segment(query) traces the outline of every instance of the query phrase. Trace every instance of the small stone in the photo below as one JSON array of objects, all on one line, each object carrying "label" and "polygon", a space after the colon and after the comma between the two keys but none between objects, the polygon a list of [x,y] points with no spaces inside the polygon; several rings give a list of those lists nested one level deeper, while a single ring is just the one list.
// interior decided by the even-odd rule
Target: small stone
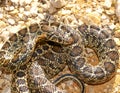
[{"label": "small stone", "polygon": [[61,13],[61,15],[68,15],[72,13],[70,10],[62,10]]},{"label": "small stone", "polygon": [[115,10],[114,7],[112,7],[108,10],[106,10],[106,14],[111,15],[115,14]]},{"label": "small stone", "polygon": [[11,11],[15,9],[14,6],[10,6],[10,9]]},{"label": "small stone", "polygon": [[92,8],[87,8],[86,11],[86,13],[91,13],[92,12]]},{"label": "small stone", "polygon": [[114,34],[116,38],[120,38],[120,29],[119,29],[115,31]]},{"label": "small stone", "polygon": [[58,10],[56,8],[52,7],[51,6],[48,10],[50,14],[54,13]]},{"label": "small stone", "polygon": [[20,19],[21,18],[22,20],[23,14],[19,13],[18,15]]},{"label": "small stone", "polygon": [[29,16],[32,14],[28,11],[26,11],[25,10],[24,15]]},{"label": "small stone", "polygon": [[0,27],[5,27],[6,25],[7,24],[3,21],[0,21]]},{"label": "small stone", "polygon": [[15,20],[13,19],[8,19],[8,23],[12,25],[16,24],[15,23]]},{"label": "small stone", "polygon": [[16,9],[15,9],[9,13],[12,15],[14,15],[18,13],[19,11]]},{"label": "small stone", "polygon": [[38,14],[38,10],[36,6],[34,8],[33,6],[30,10],[30,12],[33,16],[34,15]]},{"label": "small stone", "polygon": [[120,23],[120,0],[116,0],[116,8],[115,12],[117,17],[118,17]]},{"label": "small stone", "polygon": [[3,14],[1,12],[0,14],[0,19],[4,18],[3,17]]},{"label": "small stone", "polygon": [[115,24],[111,24],[110,23],[109,28],[112,30],[116,27]]},{"label": "small stone", "polygon": [[5,8],[6,11],[11,11],[15,9],[14,6],[8,6],[6,7]]},{"label": "small stone", "polygon": [[25,4],[29,4],[33,1],[31,0],[24,0],[25,2]]},{"label": "small stone", "polygon": [[102,14],[101,19],[104,20],[108,18],[105,14]]},{"label": "small stone", "polygon": [[117,46],[120,46],[120,39],[118,38],[114,38],[115,41]]},{"label": "small stone", "polygon": [[23,13],[25,9],[22,7],[20,7],[19,10],[20,13]]},{"label": "small stone", "polygon": [[100,24],[101,18],[99,14],[100,13],[94,12],[90,12],[92,13],[89,13],[86,15],[85,20],[86,20],[91,23]]},{"label": "small stone", "polygon": [[12,0],[10,1],[16,4],[20,3],[19,2],[19,0]]},{"label": "small stone", "polygon": [[[120,69],[119,70],[118,68],[117,73],[120,73]],[[120,51],[119,52],[120,54]]]},{"label": "small stone", "polygon": [[52,6],[56,8],[60,8],[64,6],[66,4],[65,0],[51,0],[51,2]]},{"label": "small stone", "polygon": [[112,4],[112,0],[105,0],[104,5],[105,8],[110,8]]}]

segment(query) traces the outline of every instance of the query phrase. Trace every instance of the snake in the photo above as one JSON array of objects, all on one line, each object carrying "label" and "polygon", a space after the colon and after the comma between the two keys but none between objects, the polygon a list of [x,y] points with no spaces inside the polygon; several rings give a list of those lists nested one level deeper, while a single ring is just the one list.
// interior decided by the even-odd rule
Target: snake
[{"label": "snake", "polygon": [[[104,28],[101,28],[97,26],[93,25],[85,25],[87,24],[80,25],[76,26],[78,27],[73,28],[67,25],[57,22],[51,22],[51,23],[45,20],[43,20],[38,23],[32,24],[20,30],[12,35],[11,36],[3,45],[0,51],[0,68],[1,68],[12,73],[12,87],[11,89],[12,93],[61,93],[63,92],[58,90],[54,84],[50,83],[48,79],[52,78],[63,70],[65,67],[67,65],[71,72],[78,80],[81,84],[81,81],[88,84],[101,84],[106,82],[110,80],[114,76],[117,69],[119,58],[118,50],[112,35],[109,31]],[[85,51],[87,47],[88,47],[94,50],[99,60],[99,63],[95,66],[91,65],[88,61],[86,56],[87,54]],[[66,75],[57,80],[56,83],[57,82],[66,76]]]}]

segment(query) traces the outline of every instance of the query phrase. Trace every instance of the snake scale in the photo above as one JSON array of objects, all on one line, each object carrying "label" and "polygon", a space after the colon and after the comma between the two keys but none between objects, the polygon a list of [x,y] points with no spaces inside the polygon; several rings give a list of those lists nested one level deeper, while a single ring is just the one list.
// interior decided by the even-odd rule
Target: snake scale
[{"label": "snake scale", "polygon": [[[104,83],[111,79],[115,74],[117,67],[119,58],[118,51],[112,36],[108,31],[93,25],[85,25],[87,24],[80,25],[75,28],[74,29],[69,26],[55,22],[50,23],[44,20],[45,21],[40,21],[39,24],[37,23],[31,25],[22,29],[16,33],[15,33],[5,42],[0,51],[0,68],[2,68],[11,73],[12,73],[12,93],[41,93],[41,91],[44,93],[62,93],[62,91],[60,91],[52,84],[46,79],[48,79],[52,78],[64,69],[67,64],[69,68],[72,74],[73,74],[79,79],[84,82],[88,84],[99,84]],[[96,66],[90,65],[87,59],[86,56],[87,55],[85,51],[86,47],[88,47],[94,50],[99,60],[99,62]],[[45,72],[45,76],[43,75]],[[43,69],[44,73],[42,71]]]}]

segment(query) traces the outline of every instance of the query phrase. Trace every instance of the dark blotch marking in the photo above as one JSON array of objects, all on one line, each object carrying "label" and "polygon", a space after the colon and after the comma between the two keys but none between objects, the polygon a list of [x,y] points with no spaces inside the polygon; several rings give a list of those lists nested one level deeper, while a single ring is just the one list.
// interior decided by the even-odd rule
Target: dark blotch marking
[{"label": "dark blotch marking", "polygon": [[36,33],[39,28],[38,24],[32,24],[30,27],[30,33]]},{"label": "dark blotch marking", "polygon": [[20,86],[19,89],[21,92],[27,92],[28,90],[29,89],[25,86]]},{"label": "dark blotch marking", "polygon": [[20,46],[16,43],[13,43],[12,47],[17,48]]},{"label": "dark blotch marking", "polygon": [[17,36],[18,35],[14,34],[9,38],[10,41],[15,42],[18,40]]},{"label": "dark blotch marking", "polygon": [[52,49],[54,52],[59,53],[63,53],[64,51],[62,47],[60,46],[53,46]]},{"label": "dark blotch marking", "polygon": [[11,71],[14,71],[17,67],[17,66],[13,64],[9,64],[9,67]]},{"label": "dark blotch marking", "polygon": [[27,43],[29,40],[29,35],[27,34],[23,37],[23,41]]},{"label": "dark blotch marking", "polygon": [[115,61],[119,59],[119,56],[117,51],[110,51],[106,53],[109,58],[113,61]]},{"label": "dark blotch marking", "polygon": [[54,63],[50,63],[49,66],[50,68],[55,69],[56,67],[55,68]]},{"label": "dark blotch marking", "polygon": [[16,75],[19,77],[21,77],[25,76],[25,73],[21,71],[19,71],[19,73],[18,71]]},{"label": "dark blotch marking", "polygon": [[83,73],[82,73],[85,78],[87,78],[91,77],[92,71],[92,67],[86,67],[83,69]]},{"label": "dark blotch marking", "polygon": [[43,50],[48,50],[49,48],[49,46],[45,45],[42,46]]},{"label": "dark blotch marking", "polygon": [[110,62],[106,62],[104,63],[105,69],[106,71],[110,73],[114,73],[115,71],[115,65]]},{"label": "dark blotch marking", "polygon": [[19,67],[21,68],[19,69],[23,70],[26,70],[27,69],[27,65],[23,65]]},{"label": "dark blotch marking", "polygon": [[70,53],[71,56],[76,57],[74,56],[79,56],[82,52],[82,48],[78,46],[75,46]]},{"label": "dark blotch marking", "polygon": [[116,44],[115,44],[114,40],[110,39],[108,40],[104,43],[104,47],[105,46],[109,48],[114,48]]},{"label": "dark blotch marking", "polygon": [[85,59],[83,58],[77,58],[79,59],[75,60],[75,66],[79,68],[83,67],[84,63],[85,63]]},{"label": "dark blotch marking", "polygon": [[99,31],[95,29],[92,29],[91,27],[90,31],[90,35],[96,36],[97,38],[98,34]]},{"label": "dark blotch marking", "polygon": [[46,61],[42,58],[38,58],[37,60],[38,64],[42,66],[46,66]]},{"label": "dark blotch marking", "polygon": [[10,43],[8,42],[7,42],[3,45],[2,49],[8,49],[10,47]]},{"label": "dark blotch marking", "polygon": [[99,31],[100,29],[100,28],[94,25],[92,25],[91,24],[90,29],[94,29]]},{"label": "dark blotch marking", "polygon": [[0,58],[2,58],[2,55],[3,57],[6,52],[4,51],[0,51]]},{"label": "dark blotch marking", "polygon": [[36,49],[37,53],[40,54],[42,53],[42,50],[40,49]]},{"label": "dark blotch marking", "polygon": [[75,42],[76,44],[79,39],[78,35],[74,34],[71,34],[70,36],[72,39],[72,43],[74,44]]},{"label": "dark blotch marking", "polygon": [[86,24],[84,24],[80,26],[79,25],[78,29],[82,34],[86,32],[84,31],[87,31],[88,27]]},{"label": "dark blotch marking", "polygon": [[21,30],[17,33],[20,35],[24,37],[27,33],[27,28],[25,28]]},{"label": "dark blotch marking", "polygon": [[103,79],[105,76],[105,74],[103,70],[99,67],[97,67],[95,71],[94,72],[94,73],[96,77],[96,78],[101,79]]},{"label": "dark blotch marking", "polygon": [[23,84],[25,84],[27,82],[23,79],[17,79],[17,81],[18,85]]},{"label": "dark blotch marking", "polygon": [[99,35],[99,39],[105,39],[109,37],[109,33],[107,31],[103,30],[102,30]]},{"label": "dark blotch marking", "polygon": [[53,53],[48,51],[47,53],[43,54],[44,57],[52,61],[56,60],[55,59],[54,54]]},{"label": "dark blotch marking", "polygon": [[37,53],[35,52],[33,52],[32,57],[37,57]]},{"label": "dark blotch marking", "polygon": [[91,44],[95,46],[94,43],[99,41],[98,40],[96,37],[96,36],[93,35],[92,38],[92,43],[94,44]]}]

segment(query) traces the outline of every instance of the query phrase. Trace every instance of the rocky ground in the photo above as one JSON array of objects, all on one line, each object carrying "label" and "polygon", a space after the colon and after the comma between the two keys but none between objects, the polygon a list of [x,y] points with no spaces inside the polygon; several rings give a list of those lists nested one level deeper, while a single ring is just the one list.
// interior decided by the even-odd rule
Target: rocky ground
[{"label": "rocky ground", "polygon": [[[46,17],[47,20],[54,20],[54,19],[58,21],[66,24],[72,27],[75,27],[76,25],[80,25],[84,23],[89,24],[93,24],[99,26],[107,26],[114,31],[114,39],[117,45],[120,54],[120,7],[120,0],[0,0],[0,48],[1,48],[3,44],[9,37],[11,33],[14,33],[18,31],[22,28],[31,24],[35,22],[39,22],[39,20],[43,19]],[[116,76],[108,82],[105,83],[100,85],[89,85],[85,84],[86,92],[87,93],[120,93],[120,64],[116,73]],[[0,72],[0,93],[10,93],[10,87],[11,75]],[[68,91],[68,93],[80,93],[80,90],[75,82],[71,81],[66,81],[57,86]],[[68,69],[66,68],[60,75],[67,72],[69,73]],[[92,53],[91,57],[96,56],[94,55],[96,54]],[[53,16],[54,17],[49,17],[49,15]]]}]

